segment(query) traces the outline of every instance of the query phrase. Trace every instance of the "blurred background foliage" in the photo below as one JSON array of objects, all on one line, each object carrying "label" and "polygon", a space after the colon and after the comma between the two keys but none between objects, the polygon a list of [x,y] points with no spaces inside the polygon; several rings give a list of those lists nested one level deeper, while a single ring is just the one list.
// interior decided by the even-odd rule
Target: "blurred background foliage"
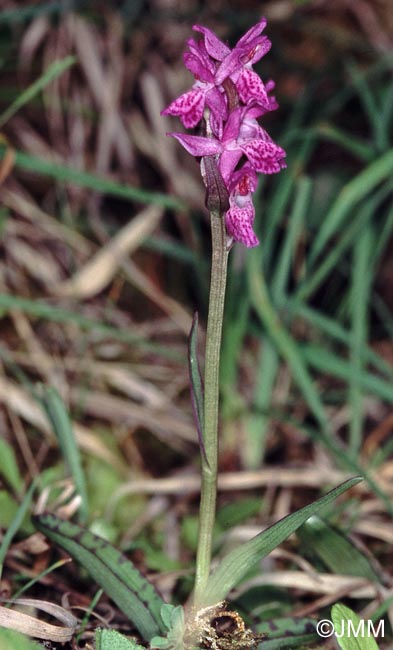
[{"label": "blurred background foliage", "polygon": [[[389,0],[178,1],[174,0],[2,2],[0,5],[1,242],[0,275],[0,433],[4,462],[0,469],[0,527],[9,527],[27,485],[39,475],[39,507],[58,508],[67,517],[77,509],[68,467],[42,407],[39,384],[55,386],[68,408],[82,457],[92,527],[129,551],[148,571],[164,570],[158,585],[166,596],[180,599],[190,588],[196,533],[198,447],[188,395],[187,338],[194,309],[200,313],[202,345],[209,281],[209,228],[198,164],[164,133],[182,128],[175,120],[160,118],[160,111],[193,81],[182,63],[182,53],[195,23],[203,23],[231,44],[264,14],[273,49],[255,66],[264,80],[275,79],[279,110],[263,118],[263,125],[287,153],[288,169],[276,177],[263,177],[258,188],[256,228],[262,245],[251,252],[236,246],[231,253],[222,364],[222,405],[220,510],[217,519],[217,550],[246,538],[255,530],[298,507],[349,474],[366,473],[367,481],[330,516],[333,522],[353,534],[381,566],[391,560],[393,378],[392,255],[393,88],[392,73],[393,16]],[[45,561],[30,548],[22,557],[11,547],[3,587],[6,592]],[[318,589],[305,585],[301,595],[310,613],[323,592],[325,604],[352,591],[346,582]],[[263,612],[292,612],[297,598],[288,576],[288,590],[273,586]],[[291,568],[302,547],[293,541],[290,559],[284,552],[267,561],[269,568]],[[32,532],[27,519],[19,531],[22,536]],[[76,601],[85,603],[87,596],[72,589]],[[366,607],[380,603],[373,591]]]}]

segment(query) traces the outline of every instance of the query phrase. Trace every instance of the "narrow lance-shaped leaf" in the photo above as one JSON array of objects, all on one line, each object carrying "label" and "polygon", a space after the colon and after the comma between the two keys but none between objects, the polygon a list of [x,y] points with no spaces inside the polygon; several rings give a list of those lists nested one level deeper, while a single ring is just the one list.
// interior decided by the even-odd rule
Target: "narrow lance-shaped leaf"
[{"label": "narrow lance-shaped leaf", "polygon": [[250,540],[226,555],[209,578],[204,595],[204,602],[197,605],[207,606],[225,599],[230,590],[241,580],[254,565],[284,541],[288,536],[294,532],[312,515],[318,512],[345,491],[351,488],[363,479],[357,476],[345,482],[329,492],[318,500],[283,518]]},{"label": "narrow lance-shaped leaf", "polygon": [[9,650],[13,650],[17,648],[17,650],[42,650],[42,646],[37,643],[31,639],[17,631],[0,627],[0,648],[3,649],[8,648]]},{"label": "narrow lance-shaped leaf", "polygon": [[0,455],[2,462],[0,468],[0,476],[5,479],[5,480],[16,494],[21,493],[23,489],[23,479],[19,471],[18,465],[13,447],[4,439],[0,439]]},{"label": "narrow lance-shaped leaf", "polygon": [[72,65],[77,61],[76,57],[72,56],[68,56],[61,60],[54,61],[45,71],[42,76],[30,85],[30,86],[17,96],[16,100],[0,115],[0,128],[23,106],[30,101],[50,83],[58,77]]},{"label": "narrow lance-shaped leaf", "polygon": [[67,552],[83,566],[136,627],[144,639],[149,640],[165,630],[160,614],[161,608],[164,602],[153,586],[136,568],[132,562],[105,540],[75,524],[61,519],[50,513],[33,517],[33,522],[38,529]]},{"label": "narrow lance-shaped leaf", "polygon": [[378,650],[377,644],[373,636],[368,633],[368,628],[363,625],[367,622],[360,619],[357,614],[339,602],[332,607],[331,616],[334,625],[336,641],[342,650]]},{"label": "narrow lance-shaped leaf", "polygon": [[24,518],[28,512],[33,495],[38,480],[37,478],[33,480],[22,501],[19,506],[14,518],[3,537],[0,546],[0,580],[2,576],[3,563],[9,547],[14,536],[22,524]]},{"label": "narrow lance-shaped leaf", "polygon": [[315,515],[306,521],[304,525],[299,528],[297,535],[307,550],[316,554],[332,572],[355,576],[363,577],[373,582],[380,582],[380,578],[370,563],[368,559],[341,531],[337,530],[328,524],[319,517]]},{"label": "narrow lance-shaped leaf", "polygon": [[198,313],[195,312],[193,319],[188,342],[188,358],[190,385],[191,400],[194,414],[194,418],[196,423],[200,449],[206,464],[207,461],[203,438],[204,422],[204,406],[203,383],[199,366],[197,346]]},{"label": "narrow lance-shaped leaf", "polygon": [[302,618],[284,617],[262,622],[255,626],[255,630],[267,636],[258,646],[258,650],[283,650],[284,647],[293,650],[298,647],[302,648],[307,647],[313,642],[320,640],[316,631],[316,621],[310,618]]}]

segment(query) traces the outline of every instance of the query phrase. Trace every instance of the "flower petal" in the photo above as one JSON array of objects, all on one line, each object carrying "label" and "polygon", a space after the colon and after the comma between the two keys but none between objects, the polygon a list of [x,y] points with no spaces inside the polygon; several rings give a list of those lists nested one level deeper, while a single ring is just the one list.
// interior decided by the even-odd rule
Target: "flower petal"
[{"label": "flower petal", "polygon": [[249,162],[246,162],[243,166],[232,174],[228,188],[231,193],[243,196],[249,195],[256,190],[258,181],[257,175],[255,170]]},{"label": "flower petal", "polygon": [[249,42],[254,39],[260,35],[266,26],[267,22],[266,18],[262,17],[261,20],[252,27],[241,37],[237,43],[236,47],[251,43]]},{"label": "flower petal", "polygon": [[209,56],[204,45],[203,41],[196,42],[192,39],[189,39],[187,43],[190,51],[184,53],[183,58],[185,65],[194,75],[198,79],[206,81],[210,83],[214,83],[214,77],[216,64]]},{"label": "flower petal", "polygon": [[176,138],[188,152],[195,156],[201,157],[208,155],[214,155],[221,152],[222,146],[218,140],[197,136],[180,133],[168,133],[167,135]]},{"label": "flower petal", "polygon": [[224,149],[220,157],[219,166],[220,171],[223,178],[226,184],[228,185],[230,181],[233,172],[242,155],[242,151],[239,147],[235,149]]},{"label": "flower petal", "polygon": [[196,88],[198,89],[193,89],[183,94],[175,100],[165,109],[160,113],[163,115],[170,115],[179,116],[183,124],[187,128],[192,128],[196,126],[202,118],[205,104],[205,94],[202,89]]},{"label": "flower petal", "polygon": [[205,27],[198,25],[194,25],[193,28],[196,31],[202,33],[204,37],[204,41],[208,54],[215,59],[221,61],[230,53],[231,49],[218,39],[218,38],[212,31]]},{"label": "flower petal", "polygon": [[221,93],[216,87],[214,87],[206,92],[206,103],[209,108],[216,114],[216,119],[226,120],[228,112],[226,102],[226,96]]},{"label": "flower petal", "polygon": [[242,243],[247,247],[255,247],[260,243],[253,230],[252,226],[255,215],[255,211],[252,202],[250,202],[244,207],[232,206],[227,212],[225,216],[226,229],[229,235],[233,237],[234,240]]}]

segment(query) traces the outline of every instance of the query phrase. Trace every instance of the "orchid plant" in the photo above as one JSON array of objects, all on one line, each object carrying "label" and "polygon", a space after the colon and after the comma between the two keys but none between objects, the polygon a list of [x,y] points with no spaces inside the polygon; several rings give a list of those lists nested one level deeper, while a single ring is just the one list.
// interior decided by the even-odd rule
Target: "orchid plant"
[{"label": "orchid plant", "polygon": [[205,359],[205,397],[194,394],[193,402],[204,401],[204,407],[196,410],[203,413],[203,424],[200,417],[198,423],[202,452],[202,483],[195,591],[195,604],[202,604],[210,567],[212,538],[216,501],[218,437],[219,365],[228,254],[234,240],[252,248],[259,243],[253,228],[255,213],[252,197],[257,185],[257,173],[276,173],[285,167],[285,151],[277,145],[257,122],[257,118],[278,107],[276,99],[268,94],[275,86],[271,80],[266,85],[252,68],[271,48],[271,41],[262,33],[267,21],[263,18],[238,41],[233,51],[208,28],[197,25],[193,29],[202,34],[202,40],[188,40],[189,51],[184,54],[184,65],[194,74],[195,82],[191,90],[183,94],[169,105],[161,114],[179,116],[185,127],[196,127],[202,123],[203,136],[178,133],[170,133],[193,155],[201,158],[201,171],[206,189],[206,203],[210,213],[212,236],[212,263]]},{"label": "orchid plant", "polygon": [[[193,86],[161,112],[165,116],[178,116],[186,128],[200,128],[199,134],[171,133],[189,153],[201,159],[201,171],[206,190],[206,204],[210,214],[212,238],[212,265],[203,382],[199,370],[197,351],[197,318],[190,334],[189,357],[191,392],[201,450],[201,501],[194,591],[185,607],[166,604],[154,588],[125,557],[105,541],[73,523],[61,520],[51,513],[34,518],[37,528],[79,561],[133,623],[149,647],[176,650],[203,648],[219,650],[244,650],[265,646],[262,637],[247,628],[238,613],[229,609],[226,600],[229,593],[259,561],[302,525],[311,516],[358,482],[359,478],[351,479],[309,505],[279,521],[221,559],[215,569],[211,571],[213,529],[216,507],[218,461],[219,368],[228,254],[236,241],[248,248],[257,246],[259,242],[253,228],[255,213],[252,196],[257,186],[258,174],[274,174],[285,168],[285,151],[274,142],[257,120],[278,107],[273,91],[274,81],[263,82],[252,67],[270,50],[271,42],[263,32],[267,21],[263,17],[231,49],[206,27],[197,25],[193,28],[202,37],[198,40],[190,39],[184,58],[185,67],[195,76]],[[117,632],[112,635],[102,630],[96,634],[96,647],[102,650],[138,649],[137,643],[121,641]],[[62,426],[66,417],[57,401],[47,411],[55,429]],[[299,645],[309,640],[300,634]]]}]

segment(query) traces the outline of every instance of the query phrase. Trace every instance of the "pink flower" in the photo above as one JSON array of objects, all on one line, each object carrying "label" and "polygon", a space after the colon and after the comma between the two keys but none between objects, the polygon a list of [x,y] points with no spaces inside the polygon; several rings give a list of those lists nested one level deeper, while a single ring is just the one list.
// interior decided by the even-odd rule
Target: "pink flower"
[{"label": "pink flower", "polygon": [[255,190],[257,185],[257,176],[254,170],[250,164],[246,163],[242,168],[233,174],[229,188],[229,200],[230,206],[225,215],[226,230],[233,240],[243,243],[247,247],[253,247],[257,246],[259,242],[253,230],[253,224],[255,216],[255,210],[252,199],[252,194]]},{"label": "pink flower", "polygon": [[179,116],[183,124],[187,128],[194,128],[201,120],[206,106],[211,109],[213,116],[217,123],[221,123],[227,117],[227,104],[225,94],[218,89],[214,78],[216,65],[210,58],[202,41],[196,42],[192,39],[188,40],[189,52],[184,53],[184,61],[185,65],[194,75],[196,81],[193,85],[191,90],[183,94],[169,105],[161,114]]},{"label": "pink flower", "polygon": [[220,155],[219,168],[225,182],[229,184],[231,176],[243,154],[246,156],[256,171],[268,174],[276,173],[286,166],[284,161],[285,151],[274,142],[263,128],[259,126],[253,115],[261,110],[260,107],[242,107],[232,111],[229,116],[221,139],[177,133],[168,134],[178,139],[185,149],[194,156]]}]

